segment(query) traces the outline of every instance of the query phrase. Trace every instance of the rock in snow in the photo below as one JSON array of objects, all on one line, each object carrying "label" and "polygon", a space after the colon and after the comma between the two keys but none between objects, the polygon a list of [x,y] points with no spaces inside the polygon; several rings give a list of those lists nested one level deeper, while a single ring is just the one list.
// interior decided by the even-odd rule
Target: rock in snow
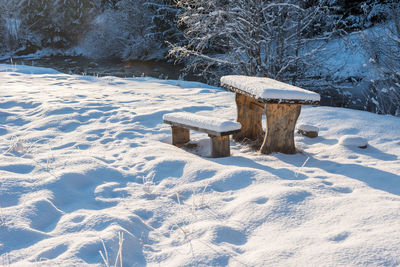
[{"label": "rock in snow", "polygon": [[318,127],[313,126],[304,124],[302,124],[297,127],[297,132],[303,135],[308,137],[313,138],[317,137],[318,135],[319,130]]}]

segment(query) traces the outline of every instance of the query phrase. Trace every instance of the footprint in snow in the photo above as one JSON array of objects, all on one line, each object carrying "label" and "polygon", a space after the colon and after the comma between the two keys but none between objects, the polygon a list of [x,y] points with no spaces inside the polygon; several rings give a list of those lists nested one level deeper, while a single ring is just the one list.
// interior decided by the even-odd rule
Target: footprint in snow
[{"label": "footprint in snow", "polygon": [[149,210],[143,209],[139,209],[135,211],[134,210],[134,214],[135,214],[141,218],[143,220],[147,220],[153,217],[153,212]]},{"label": "footprint in snow", "polygon": [[76,121],[69,121],[65,123],[61,123],[59,127],[57,128],[61,131],[65,133],[67,133],[71,132],[75,130],[80,126],[81,126],[81,123]]},{"label": "footprint in snow", "polygon": [[326,181],[325,181],[320,182],[326,185],[331,186],[334,184],[332,182]]},{"label": "footprint in snow", "polygon": [[234,200],[236,198],[232,197],[225,197],[227,198],[223,198],[222,201],[226,202],[230,202]]},{"label": "footprint in snow", "polygon": [[359,133],[360,131],[359,129],[353,128],[349,128],[347,129],[343,129],[343,130],[339,132],[339,134],[348,135],[354,135]]},{"label": "footprint in snow", "polygon": [[73,142],[71,142],[55,147],[53,147],[52,150],[59,150],[68,148],[73,146],[77,143]]},{"label": "footprint in snow", "polygon": [[248,187],[252,182],[254,178],[253,177],[255,176],[254,172],[245,170],[240,170],[242,171],[238,171],[227,173],[223,175],[217,180],[213,182],[208,187],[218,192],[225,192],[233,190],[237,190]]},{"label": "footprint in snow", "polygon": [[255,203],[260,205],[265,204],[268,200],[268,198],[264,197],[260,197],[253,200],[254,203],[255,201]]},{"label": "footprint in snow", "polygon": [[195,179],[193,180],[197,181],[200,181],[206,179],[212,178],[217,172],[218,171],[212,170],[199,170],[197,171],[196,171],[195,175]]},{"label": "footprint in snow", "polygon": [[157,184],[166,178],[178,178],[182,176],[184,168],[186,164],[186,162],[177,160],[167,160],[165,161],[154,163],[151,169],[154,173],[154,175],[153,182]]},{"label": "footprint in snow", "polygon": [[36,230],[43,232],[49,232],[55,228],[59,220],[63,213],[63,212],[58,209],[54,205],[50,200],[44,199],[46,200],[41,200],[33,203],[33,205],[29,206],[29,210],[27,216],[30,221],[30,227]]},{"label": "footprint in snow", "polygon": [[2,242],[4,242],[5,245],[0,246],[0,255],[4,255],[9,252],[15,250],[26,248],[34,244],[36,244],[42,240],[50,237],[48,234],[40,232],[36,230],[23,227],[23,228],[16,226],[8,227],[7,224],[2,229],[0,237]]},{"label": "footprint in snow", "polygon": [[127,138],[128,139],[133,139],[138,136],[135,133],[131,132],[121,132],[123,133],[120,133],[115,137],[120,140]]},{"label": "footprint in snow", "polygon": [[33,165],[21,164],[12,164],[10,165],[0,166],[0,170],[16,173],[21,174],[27,174],[32,172],[35,167]]},{"label": "footprint in snow", "polygon": [[94,192],[97,199],[98,197],[107,199],[122,198],[128,196],[128,191],[123,187],[121,187],[121,184],[116,182],[110,182],[97,186]]},{"label": "footprint in snow", "polygon": [[112,138],[105,138],[101,140],[100,143],[104,145],[114,141],[116,139]]},{"label": "footprint in snow", "polygon": [[96,210],[108,208],[117,205],[117,201],[104,200],[96,197],[94,190],[100,183],[104,183],[104,179],[116,179],[123,178],[119,172],[108,169],[98,169],[87,172],[83,174],[79,173],[68,173],[61,175],[59,179],[52,184],[48,186],[48,189],[52,191],[54,198],[53,202],[56,207],[65,212],[71,212],[80,209],[91,209]]},{"label": "footprint in snow", "polygon": [[218,226],[213,230],[214,234],[214,239],[213,241],[218,244],[225,243],[229,243],[235,245],[242,245],[246,243],[247,241],[246,235],[240,231],[227,226]]},{"label": "footprint in snow", "polygon": [[43,251],[38,255],[37,254],[35,262],[42,262],[48,260],[54,259],[56,258],[68,250],[68,246],[64,244],[59,244],[61,245],[58,245],[49,249],[47,249]]},{"label": "footprint in snow", "polygon": [[344,232],[337,234],[329,238],[330,241],[335,242],[341,242],[347,239],[350,235],[350,233],[348,232]]},{"label": "footprint in snow", "polygon": [[78,215],[74,217],[70,220],[74,223],[81,223],[86,217],[82,215]]},{"label": "footprint in snow", "polygon": [[351,188],[347,187],[332,187],[332,190],[339,193],[348,194],[352,193],[354,191]]},{"label": "footprint in snow", "polygon": [[356,155],[351,155],[347,157],[349,158],[347,159],[357,159],[360,157]]},{"label": "footprint in snow", "polygon": [[0,127],[0,136],[7,134],[9,132],[4,128]]},{"label": "footprint in snow", "polygon": [[78,149],[82,150],[86,150],[90,148],[90,145],[88,144],[79,144],[75,147]]},{"label": "footprint in snow", "polygon": [[333,187],[333,183],[328,181],[321,181],[321,183],[327,186],[330,186],[326,188],[328,188],[333,191],[336,192],[346,194],[352,193],[353,191],[352,189],[348,187],[334,186]]}]

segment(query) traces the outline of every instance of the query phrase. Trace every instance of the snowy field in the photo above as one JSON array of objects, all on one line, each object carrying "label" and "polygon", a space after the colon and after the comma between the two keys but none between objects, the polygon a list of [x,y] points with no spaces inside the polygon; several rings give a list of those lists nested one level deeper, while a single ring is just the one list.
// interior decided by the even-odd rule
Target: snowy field
[{"label": "snowy field", "polygon": [[[120,258],[126,266],[400,266],[400,118],[332,107],[303,107],[298,123],[316,126],[320,130],[319,137],[312,139],[295,134],[296,145],[300,152],[295,155],[276,154],[262,155],[242,144],[231,142],[231,157],[215,159],[209,158],[209,139],[206,134],[193,132],[192,136],[198,148],[179,149],[171,145],[170,127],[161,121],[165,113],[183,111],[235,120],[236,114],[233,93],[199,83],[141,78],[92,77],[62,74],[50,69],[0,64],[0,266],[93,266],[112,265]],[[365,149],[339,144],[344,135],[357,135],[368,140],[369,146]]]}]

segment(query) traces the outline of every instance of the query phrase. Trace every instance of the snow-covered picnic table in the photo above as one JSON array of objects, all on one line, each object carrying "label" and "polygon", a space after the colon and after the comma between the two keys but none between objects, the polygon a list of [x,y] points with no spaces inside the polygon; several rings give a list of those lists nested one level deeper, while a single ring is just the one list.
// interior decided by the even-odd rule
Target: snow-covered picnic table
[{"label": "snow-covered picnic table", "polygon": [[[241,123],[242,127],[239,133],[234,134],[233,138],[237,141],[248,140],[256,140],[264,136],[264,139],[260,149],[260,153],[269,154],[275,152],[280,152],[288,154],[292,154],[296,153],[294,138],[294,129],[301,110],[301,105],[318,105],[320,101],[320,95],[316,93],[288,84],[271,79],[262,77],[255,77],[235,75],[230,75],[221,77],[221,85],[236,93],[237,117],[237,121]],[[262,114],[266,115],[266,130],[265,135],[262,126]]]}]

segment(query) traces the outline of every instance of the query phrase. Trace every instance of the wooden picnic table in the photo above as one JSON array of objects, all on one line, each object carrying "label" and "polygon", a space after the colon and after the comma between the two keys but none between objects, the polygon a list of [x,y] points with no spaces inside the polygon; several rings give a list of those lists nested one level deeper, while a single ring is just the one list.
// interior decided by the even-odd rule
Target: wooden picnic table
[{"label": "wooden picnic table", "polygon": [[[320,96],[319,94],[268,78],[233,75],[230,75],[221,77],[221,86],[225,87],[236,94],[237,116],[237,120],[242,126],[241,131],[233,135],[233,139],[237,141],[249,140],[254,141],[264,137],[262,144],[260,148],[260,152],[266,154],[277,152],[288,154],[292,154],[296,153],[294,138],[294,133],[296,122],[300,114],[301,109],[301,105],[318,105],[320,101]],[[264,113],[266,117],[266,127],[265,134],[262,126],[262,116]]]}]

